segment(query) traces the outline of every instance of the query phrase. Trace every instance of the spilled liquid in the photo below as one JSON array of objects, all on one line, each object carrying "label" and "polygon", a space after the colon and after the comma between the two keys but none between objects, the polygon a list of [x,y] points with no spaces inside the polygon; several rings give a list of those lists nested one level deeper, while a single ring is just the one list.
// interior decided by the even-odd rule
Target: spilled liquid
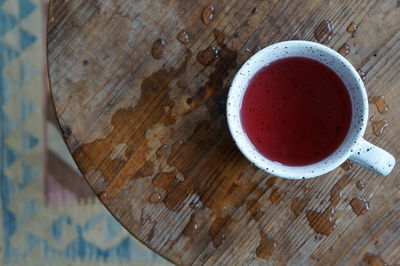
[{"label": "spilled liquid", "polygon": [[387,266],[388,264],[380,257],[376,255],[369,252],[365,253],[363,258],[362,261],[363,262],[368,265],[373,266]]},{"label": "spilled liquid", "polygon": [[198,234],[200,228],[199,224],[195,221],[195,214],[194,212],[191,216],[189,223],[186,226],[183,231],[183,234],[191,237],[197,234]]},{"label": "spilled liquid", "polygon": [[218,248],[225,240],[226,239],[226,235],[223,233],[218,234],[216,237],[213,238],[213,243],[214,247]]},{"label": "spilled liquid", "polygon": [[274,254],[277,249],[277,242],[273,239],[268,237],[264,232],[260,232],[260,243],[256,250],[256,253],[257,257],[264,259],[266,259],[270,257]]},{"label": "spilled liquid", "polygon": [[217,42],[217,43],[220,47],[224,46],[225,37],[224,36],[219,30],[215,29],[214,28],[213,33],[214,37]]},{"label": "spilled liquid", "polygon": [[271,193],[269,198],[271,202],[275,204],[275,203],[279,203],[281,200],[281,195],[278,191],[278,188],[274,188]]},{"label": "spilled liquid", "polygon": [[214,46],[210,46],[204,50],[200,51],[197,56],[197,61],[203,65],[207,65],[211,64],[219,57],[219,53],[218,49]]},{"label": "spilled liquid", "polygon": [[185,44],[189,42],[190,40],[189,34],[184,30],[183,30],[179,32],[177,36],[177,38],[180,42]]},{"label": "spilled liquid", "polygon": [[348,171],[352,169],[353,168],[353,164],[349,161],[347,160],[341,165],[340,166],[343,170]]},{"label": "spilled liquid", "polygon": [[356,182],[356,187],[360,190],[364,189],[366,180],[364,179],[366,178],[363,178],[359,180]]},{"label": "spilled liquid", "polygon": [[330,202],[333,207],[336,207],[343,195],[343,190],[351,181],[351,177],[350,179],[349,175],[343,175],[335,184],[332,188],[330,192]]},{"label": "spilled liquid", "polygon": [[309,222],[310,225],[316,233],[323,235],[329,235],[335,228],[336,227],[334,219],[333,219],[335,211],[334,207],[330,205],[325,210],[321,212],[313,211],[307,211],[307,218]]},{"label": "spilled liquid", "polygon": [[211,226],[209,230],[209,235],[212,239],[214,247],[218,247],[223,243],[226,238],[226,234],[224,229],[221,229],[225,224],[229,223],[229,218],[217,217],[216,218]]},{"label": "spilled liquid", "polygon": [[358,26],[355,22],[351,22],[348,26],[346,30],[347,30],[347,32],[352,34],[354,36],[358,28]]},{"label": "spilled liquid", "polygon": [[366,73],[360,69],[357,70],[357,71],[360,76],[362,80],[362,81],[366,81]]},{"label": "spilled liquid", "polygon": [[369,102],[374,104],[377,108],[378,112],[381,114],[386,114],[388,112],[389,108],[389,107],[386,102],[384,96],[371,96],[373,97],[369,97]]},{"label": "spilled liquid", "polygon": [[176,170],[171,172],[162,172],[155,176],[151,183],[155,186],[163,188],[166,192],[166,195],[164,200],[165,204],[166,207],[171,210],[178,210],[182,208],[183,202],[177,202],[172,200],[168,200],[169,195],[173,194],[173,193],[176,189],[176,187],[179,182],[176,178],[177,174]]},{"label": "spilled liquid", "polygon": [[363,197],[359,197],[357,198],[353,198],[350,202],[351,207],[354,213],[358,216],[362,215],[368,212],[370,208],[369,206],[369,202],[364,198]]},{"label": "spilled liquid", "polygon": [[389,125],[387,120],[383,119],[385,120],[372,120],[372,126],[374,135],[378,136],[382,136],[383,135],[385,130],[388,126]]},{"label": "spilled liquid", "polygon": [[247,201],[246,202],[246,207],[249,212],[250,212],[251,216],[256,222],[260,220],[260,218],[266,213],[262,211],[261,212],[260,206],[257,202],[257,200],[249,200]]},{"label": "spilled liquid", "polygon": [[331,24],[329,21],[324,20],[317,26],[314,32],[314,35],[317,40],[321,43],[327,43],[331,40],[333,32]]},{"label": "spilled liquid", "polygon": [[343,56],[345,56],[349,54],[350,52],[350,46],[346,43],[345,43],[339,48],[338,52]]},{"label": "spilled liquid", "polygon": [[164,54],[165,45],[165,41],[164,40],[160,38],[154,42],[152,46],[151,53],[154,58],[158,60],[162,58],[163,58]]},{"label": "spilled liquid", "polygon": [[291,204],[291,209],[296,216],[299,216],[303,211],[306,207],[308,203],[308,200],[301,199],[297,198],[294,198]]},{"label": "spilled liquid", "polygon": [[209,5],[203,10],[202,15],[202,21],[207,25],[211,23],[211,22],[214,18],[215,7],[211,5]]},{"label": "spilled liquid", "polygon": [[149,197],[148,201],[153,204],[160,202],[162,198],[161,194],[157,192],[153,192],[155,193],[152,193]]}]

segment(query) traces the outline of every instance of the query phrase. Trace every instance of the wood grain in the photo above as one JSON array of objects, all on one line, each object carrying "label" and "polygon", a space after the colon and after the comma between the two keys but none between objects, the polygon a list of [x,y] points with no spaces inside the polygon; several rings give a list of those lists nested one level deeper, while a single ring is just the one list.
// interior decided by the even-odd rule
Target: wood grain
[{"label": "wood grain", "polygon": [[[351,52],[346,56],[355,67],[366,73],[366,85],[369,96],[384,96],[389,109],[381,115],[372,103],[369,114],[376,120],[387,120],[389,124],[381,136],[375,136],[369,123],[365,138],[391,152],[396,158],[400,157],[399,127],[400,121],[400,9],[397,0],[348,1],[231,0],[209,1],[165,0],[161,1],[85,0],[52,0],[50,7],[48,30],[48,59],[52,93],[60,125],[69,148],[80,169],[107,208],[134,236],[171,261],[183,265],[217,264],[322,265],[364,265],[380,263],[396,264],[400,262],[400,169],[397,165],[389,176],[383,177],[358,166],[339,168],[317,179],[296,181],[277,178],[256,169],[239,152],[228,133],[225,115],[225,101],[231,79],[242,63],[261,47],[284,40],[297,39],[316,41],[314,31],[323,20],[331,21],[333,35],[326,45],[337,50],[347,42]],[[353,212],[350,202],[359,197],[367,199],[370,209],[359,216]],[[160,39],[164,40],[164,50],[155,58],[151,55],[153,43]],[[203,23],[203,10],[210,5],[215,8],[210,24]],[[359,26],[354,34],[345,31],[353,21]],[[178,41],[177,35],[186,30],[188,41]],[[361,180],[365,187],[355,184]]]}]

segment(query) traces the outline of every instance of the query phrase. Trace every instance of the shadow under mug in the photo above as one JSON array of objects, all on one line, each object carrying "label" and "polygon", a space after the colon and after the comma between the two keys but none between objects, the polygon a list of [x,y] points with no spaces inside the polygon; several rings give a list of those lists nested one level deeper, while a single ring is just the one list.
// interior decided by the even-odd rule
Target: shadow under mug
[{"label": "shadow under mug", "polygon": [[[368,97],[363,82],[356,70],[345,58],[335,51],[318,43],[297,40],[277,43],[262,49],[245,62],[233,79],[228,95],[227,104],[227,115],[228,125],[232,136],[237,146],[247,159],[263,170],[277,176],[292,179],[299,179],[310,178],[322,175],[335,169],[348,159],[383,175],[389,175],[395,164],[395,159],[391,154],[363,139],[368,120]],[[306,57],[320,62],[332,69],[343,81],[349,93],[352,106],[352,116],[349,130],[344,140],[334,153],[319,162],[303,166],[288,166],[272,161],[260,154],[248,139],[241,122],[240,111],[244,94],[252,77],[262,68],[274,61],[289,57]]]}]

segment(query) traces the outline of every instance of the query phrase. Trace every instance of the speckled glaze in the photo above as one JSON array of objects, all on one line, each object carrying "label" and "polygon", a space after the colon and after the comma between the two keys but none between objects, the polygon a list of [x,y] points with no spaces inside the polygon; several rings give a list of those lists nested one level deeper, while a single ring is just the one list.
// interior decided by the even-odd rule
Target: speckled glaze
[{"label": "speckled glaze", "polygon": [[[362,138],[367,125],[368,117],[368,100],[366,91],[361,78],[355,69],[345,58],[335,51],[327,47],[317,43],[305,41],[286,41],[269,46],[261,50],[251,57],[240,69],[232,82],[227,101],[227,118],[230,131],[233,138],[236,144],[243,154],[253,163],[258,167],[274,175],[291,179],[301,179],[310,178],[322,175],[336,168],[348,159],[352,160],[381,174],[386,175],[393,169],[395,162],[394,157],[385,151],[369,143]],[[269,160],[259,153],[254,147],[248,139],[242,127],[240,116],[240,111],[244,94],[250,80],[261,68],[276,60],[294,56],[299,56],[314,59],[324,64],[336,72],[345,84],[348,89],[351,98],[353,114],[349,131],[344,141],[334,153],[320,162],[301,167],[287,166]]]}]

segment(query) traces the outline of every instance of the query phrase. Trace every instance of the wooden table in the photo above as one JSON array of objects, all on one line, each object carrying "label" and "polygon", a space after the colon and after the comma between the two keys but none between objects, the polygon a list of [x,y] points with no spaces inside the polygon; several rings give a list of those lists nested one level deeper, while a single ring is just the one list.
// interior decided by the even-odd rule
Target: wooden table
[{"label": "wooden table", "polygon": [[50,8],[48,35],[48,61],[53,98],[64,138],[81,171],[106,207],[133,235],[159,254],[178,264],[275,264],[310,265],[355,264],[374,265],[400,263],[400,168],[398,164],[389,176],[383,177],[356,165],[348,164],[316,179],[296,181],[277,178],[258,170],[245,159],[235,146],[228,132],[225,114],[226,95],[231,79],[242,63],[261,47],[284,40],[297,39],[320,41],[337,50],[347,43],[341,50],[354,65],[364,76],[369,96],[376,97],[370,107],[371,120],[364,137],[400,158],[400,1],[351,1],[231,0],[209,1],[168,0],[157,1],[139,0],[52,0]]}]

